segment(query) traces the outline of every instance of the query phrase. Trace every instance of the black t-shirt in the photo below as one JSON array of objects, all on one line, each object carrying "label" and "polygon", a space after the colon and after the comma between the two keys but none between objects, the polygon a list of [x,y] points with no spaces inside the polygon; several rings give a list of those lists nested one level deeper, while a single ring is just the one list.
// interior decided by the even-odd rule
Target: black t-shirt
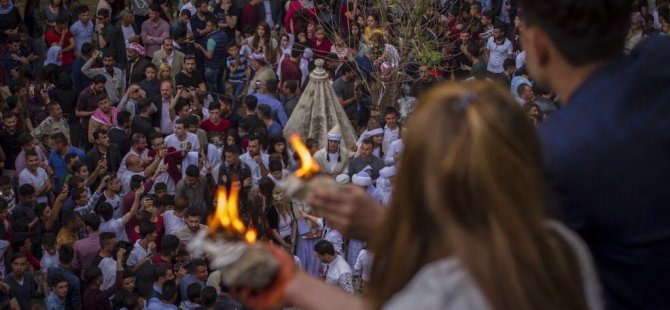
[{"label": "black t-shirt", "polygon": [[185,88],[189,88],[191,87],[198,88],[201,83],[204,83],[204,79],[198,70],[196,68],[190,77],[188,76],[183,72],[179,72],[175,77],[175,85],[178,86],[182,86]]},{"label": "black t-shirt", "polygon": [[[213,12],[215,18],[218,23],[226,23],[226,11],[220,6],[222,5],[218,5],[214,7]],[[229,27],[227,24],[222,30],[226,33],[227,37],[231,38],[235,38],[235,33],[236,27]],[[240,10],[232,5],[228,10],[228,15],[233,16],[240,16]],[[239,24],[239,17],[238,22]]]}]

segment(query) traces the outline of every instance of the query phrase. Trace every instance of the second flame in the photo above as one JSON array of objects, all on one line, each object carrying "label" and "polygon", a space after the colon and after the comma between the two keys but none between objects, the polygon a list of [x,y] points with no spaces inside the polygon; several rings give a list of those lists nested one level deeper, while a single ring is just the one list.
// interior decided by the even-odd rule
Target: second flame
[{"label": "second flame", "polygon": [[318,173],[320,169],[319,165],[313,159],[310,153],[308,148],[303,144],[298,134],[292,134],[289,139],[292,146],[295,151],[298,155],[301,163],[299,169],[294,172],[295,176],[299,178],[309,178],[314,175]]},{"label": "second flame", "polygon": [[233,185],[228,196],[224,187],[219,187],[217,191],[217,199],[215,212],[208,220],[208,225],[210,233],[215,233],[219,227],[223,229],[228,237],[241,238],[243,237],[246,242],[251,243],[255,242],[257,235],[255,229],[248,229],[240,219],[238,209],[238,199],[240,190],[238,185]]}]

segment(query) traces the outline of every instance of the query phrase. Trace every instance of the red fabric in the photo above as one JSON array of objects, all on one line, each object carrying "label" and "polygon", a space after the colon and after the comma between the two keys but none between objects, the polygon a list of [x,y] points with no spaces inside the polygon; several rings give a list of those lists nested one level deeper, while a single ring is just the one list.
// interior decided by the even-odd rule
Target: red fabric
[{"label": "red fabric", "polygon": [[324,39],[319,45],[315,37],[313,40],[312,38],[312,43],[314,55],[315,58],[324,58],[329,52],[330,54],[332,44],[328,39],[324,38]]},{"label": "red fabric", "polygon": [[298,81],[296,82],[301,83],[302,76],[302,72],[300,68],[298,63],[291,60],[290,57],[285,57],[281,64],[280,63],[281,69],[281,79],[280,83],[283,87],[283,85],[286,81],[293,80]]},{"label": "red fabric", "polygon": [[[131,244],[134,244],[139,237],[139,232],[136,230],[138,223],[135,217],[132,217],[130,221],[126,224],[125,229]],[[135,198],[135,194],[132,190],[123,197],[123,212],[124,214],[129,212],[131,208]],[[145,181],[144,186],[144,192],[148,193],[153,186],[154,181],[149,178]]]},{"label": "red fabric", "polygon": [[310,9],[304,9],[301,4],[299,0],[292,0],[289,6],[286,14],[284,18],[284,26],[287,32],[292,34],[296,34],[302,25],[298,20],[303,20],[308,19],[313,21],[317,19],[316,5]]},{"label": "red fabric", "polygon": [[39,270],[41,266],[39,260],[36,259],[30,251],[25,251],[24,253],[30,265],[32,265],[35,270]]},{"label": "red fabric", "polygon": [[200,127],[207,132],[222,133],[224,133],[232,127],[230,123],[231,122],[224,118],[220,118],[219,124],[215,124],[209,119],[204,120],[201,124]]},{"label": "red fabric", "polygon": [[249,26],[255,31],[258,24],[255,6],[254,6],[247,2],[242,8],[240,13],[239,30],[242,31]]},{"label": "red fabric", "polygon": [[[178,163],[180,163],[183,158],[181,151],[177,151],[174,147],[168,147],[168,155],[164,158],[164,162],[168,164],[167,174],[171,177],[175,184],[181,179],[182,175],[181,171],[179,171],[178,167]],[[150,149],[148,153],[148,158],[152,158],[156,156],[156,150]]]},{"label": "red fabric", "polygon": [[[61,34],[57,33],[54,29],[49,29],[46,34],[45,37],[47,48],[55,44],[60,43]],[[67,52],[62,52],[62,57],[61,62],[63,66],[71,65],[74,60],[74,49]],[[65,35],[65,39],[63,40],[63,44],[67,47],[69,39],[73,37],[72,33],[68,30]]]}]

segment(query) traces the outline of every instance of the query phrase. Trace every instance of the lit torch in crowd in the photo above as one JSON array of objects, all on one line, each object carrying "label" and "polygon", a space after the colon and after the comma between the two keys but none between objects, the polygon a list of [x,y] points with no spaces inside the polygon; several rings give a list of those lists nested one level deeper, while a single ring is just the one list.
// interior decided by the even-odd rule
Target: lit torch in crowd
[{"label": "lit torch in crowd", "polygon": [[320,166],[313,159],[308,149],[297,134],[290,135],[289,140],[300,160],[300,167],[292,174],[287,177],[285,181],[281,181],[278,185],[282,188],[289,197],[296,198],[303,201],[311,192],[315,188],[334,187],[339,186],[332,177],[320,174]]},{"label": "lit torch in crowd", "polygon": [[246,227],[239,217],[238,207],[239,185],[233,185],[228,196],[224,187],[218,187],[216,198],[216,210],[208,219],[208,229],[199,232],[195,238],[187,246],[190,252],[197,256],[201,256],[205,253],[209,254],[211,268],[222,271],[222,282],[230,288],[240,288],[251,289],[255,291],[262,291],[272,285],[279,270],[280,264],[264,245],[256,242],[257,232],[252,228]]}]

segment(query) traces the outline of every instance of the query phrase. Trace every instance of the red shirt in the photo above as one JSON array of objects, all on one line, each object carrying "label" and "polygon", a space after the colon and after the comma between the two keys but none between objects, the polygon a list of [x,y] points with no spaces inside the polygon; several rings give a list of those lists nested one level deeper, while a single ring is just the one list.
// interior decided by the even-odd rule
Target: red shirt
[{"label": "red shirt", "polygon": [[328,39],[324,38],[322,42],[319,45],[315,37],[313,40],[312,38],[312,43],[314,55],[315,58],[324,58],[331,50],[331,43]]},{"label": "red shirt", "polygon": [[232,127],[230,123],[227,119],[223,118],[220,118],[220,120],[218,124],[214,124],[211,120],[212,119],[207,119],[202,122],[200,127],[204,130],[209,133],[211,132],[218,133],[224,133]]},{"label": "red shirt", "polygon": [[256,7],[247,2],[242,8],[241,11],[238,24],[239,24],[238,29],[242,31],[249,26],[255,31],[258,23],[256,15]]},{"label": "red shirt", "polygon": [[283,85],[286,81],[293,80],[297,81],[300,85],[302,77],[302,72],[300,68],[298,63],[293,61],[288,56],[283,59],[280,65],[281,69],[281,78],[280,85]]},{"label": "red shirt", "polygon": [[[61,38],[61,34],[57,32],[53,29],[51,29],[46,32],[45,38],[47,47],[47,49],[54,44],[60,43]],[[62,57],[61,62],[63,66],[71,65],[74,60],[74,49],[67,52],[62,52]],[[69,30],[65,33],[65,38],[62,43],[67,46],[70,38],[74,38],[72,34]]]}]

